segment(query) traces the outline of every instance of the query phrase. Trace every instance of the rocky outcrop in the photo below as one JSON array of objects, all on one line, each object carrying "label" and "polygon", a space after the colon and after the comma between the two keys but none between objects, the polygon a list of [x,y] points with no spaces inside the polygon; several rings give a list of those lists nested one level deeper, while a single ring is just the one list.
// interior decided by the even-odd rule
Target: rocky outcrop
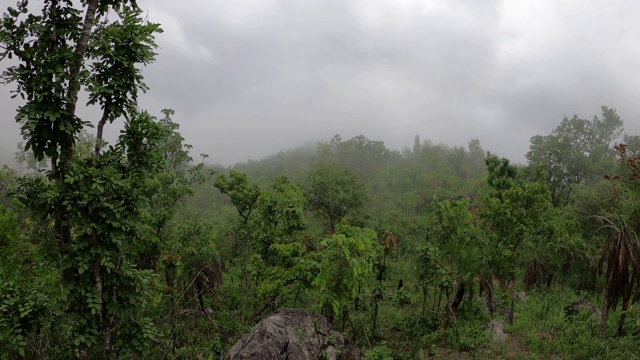
[{"label": "rocky outcrop", "polygon": [[492,340],[497,342],[504,341],[507,339],[508,335],[505,331],[504,329],[504,325],[502,324],[501,320],[497,319],[494,319],[485,326],[486,330],[492,335]]},{"label": "rocky outcrop", "polygon": [[293,309],[281,308],[261,321],[247,334],[240,339],[231,349],[229,353],[229,360],[259,359],[290,360],[325,359],[329,360],[350,359],[356,359],[357,353],[353,347],[349,346],[347,339],[340,332],[333,331],[327,319],[322,316],[300,309]]}]

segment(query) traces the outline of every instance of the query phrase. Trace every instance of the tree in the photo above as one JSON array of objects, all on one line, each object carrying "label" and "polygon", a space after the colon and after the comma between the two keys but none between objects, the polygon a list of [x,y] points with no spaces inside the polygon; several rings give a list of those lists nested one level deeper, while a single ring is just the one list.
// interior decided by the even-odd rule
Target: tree
[{"label": "tree", "polygon": [[[527,267],[524,277],[524,285],[528,288],[534,286],[539,287],[543,285],[550,286],[554,277],[558,271],[562,270],[561,285],[565,286],[567,275],[572,265],[577,265],[576,270],[588,270],[589,260],[585,258],[588,253],[588,243],[583,240],[580,223],[570,208],[548,207],[541,216],[539,222],[531,234],[531,241],[524,242],[522,246],[523,260]],[[587,280],[588,276],[582,275],[582,279]]]},{"label": "tree", "polygon": [[634,286],[640,283],[640,242],[637,235],[640,229],[640,156],[627,153],[625,144],[620,144],[615,147],[618,152],[618,160],[623,166],[624,175],[610,176],[604,176],[610,181],[613,188],[612,196],[618,198],[616,209],[607,214],[599,214],[594,217],[601,221],[606,232],[599,265],[601,272],[606,264],[605,279],[606,283],[602,313],[600,338],[604,339],[606,335],[606,328],[610,308],[622,301],[622,310],[616,334],[621,335],[627,311],[633,292]]},{"label": "tree", "polygon": [[[139,67],[154,61],[154,34],[161,31],[159,25],[147,22],[141,10],[134,1],[110,1],[86,0],[84,10],[77,9],[72,1],[44,1],[41,15],[29,14],[28,1],[19,1],[16,7],[8,8],[0,24],[0,59],[16,58],[18,64],[9,66],[1,78],[18,86],[14,94],[26,101],[17,111],[16,120],[22,124],[21,131],[25,139],[25,150],[33,152],[36,162],[50,157],[50,167],[45,178],[23,179],[21,199],[41,220],[53,220],[55,250],[51,260],[59,266],[62,289],[60,300],[67,305],[65,327],[76,350],[83,356],[123,357],[148,350],[150,340],[155,337],[152,323],[144,315],[144,309],[150,305],[150,273],[137,269],[131,261],[135,256],[135,244],[142,241],[135,228],[147,204],[144,198],[146,179],[162,172],[164,163],[156,150],[165,132],[146,112],[137,110],[138,92],[147,90]],[[82,88],[89,93],[88,105],[98,105],[103,113],[97,124],[95,144],[91,156],[78,156],[77,140],[82,130],[92,124],[77,117],[78,93]],[[103,131],[105,125],[123,117],[127,119],[117,143],[104,151]]]},{"label": "tree", "polygon": [[258,199],[257,204],[259,216],[258,225],[258,229],[254,234],[257,252],[272,263],[276,263],[277,252],[274,253],[274,246],[283,245],[294,242],[296,235],[306,228],[303,211],[305,199],[299,187],[293,184],[285,177],[279,177],[272,185],[270,191],[263,192]]},{"label": "tree", "polygon": [[478,139],[472,139],[468,144],[468,154],[470,166],[470,171],[472,176],[477,176],[483,174],[486,169],[484,165],[485,154]]},{"label": "tree", "polygon": [[268,305],[272,305],[278,297],[284,298],[291,288],[295,288],[294,305],[300,292],[311,285],[313,278],[317,273],[317,265],[303,242],[302,232],[306,227],[304,216],[304,207],[305,199],[299,187],[292,183],[285,177],[279,177],[271,186],[269,190],[262,192],[258,200],[256,222],[251,232],[255,252],[252,256],[250,268],[259,284],[257,290],[257,295],[265,300],[262,306],[254,312],[254,317],[262,313]]},{"label": "tree", "polygon": [[551,205],[550,195],[547,186],[538,182],[527,182],[518,176],[518,169],[510,163],[508,159],[500,159],[494,155],[488,155],[486,161],[489,174],[487,183],[494,189],[484,197],[479,213],[483,222],[486,226],[489,243],[493,245],[493,270],[495,275],[507,281],[511,292],[511,305],[509,322],[513,323],[513,314],[515,302],[515,282],[517,267],[521,261],[522,247],[523,243],[528,242],[536,232],[542,215]]},{"label": "tree", "polygon": [[[164,171],[147,180],[145,195],[150,206],[145,218],[145,223],[149,228],[146,240],[142,245],[140,251],[141,257],[138,263],[142,268],[156,270],[157,258],[163,250],[162,246],[170,242],[168,233],[173,229],[168,229],[170,221],[175,217],[177,206],[181,204],[194,193],[194,188],[198,185],[209,179],[213,172],[205,172],[203,168],[204,164],[201,162],[194,166],[190,166],[193,160],[188,151],[193,147],[185,142],[179,131],[180,125],[172,120],[171,116],[176,113],[170,109],[162,109],[164,117],[160,119],[152,118],[163,130],[165,135],[160,140],[157,150],[162,159]],[[203,154],[202,161],[208,156]]]},{"label": "tree", "polygon": [[634,229],[635,224],[625,215],[613,218],[598,216],[597,219],[603,222],[603,228],[607,230],[606,240],[602,250],[600,265],[601,269],[606,269],[605,276],[606,284],[602,312],[600,338],[605,339],[609,312],[610,308],[622,301],[622,311],[617,333],[622,336],[622,329],[634,286],[638,276],[640,249],[640,245]]},{"label": "tree", "polygon": [[[470,200],[466,198],[461,200],[451,200],[435,201],[427,214],[427,224],[428,229],[425,242],[419,245],[417,249],[417,270],[418,279],[422,292],[422,312],[424,317],[429,290],[433,287],[437,292],[437,297],[434,293],[431,313],[434,320],[442,313],[444,324],[455,326],[456,318],[455,312],[466,296],[470,299],[474,290],[473,282],[477,277],[486,278],[487,259],[486,252],[483,248],[483,239],[479,236],[474,214],[469,210]],[[446,298],[444,312],[440,313],[443,294]]]},{"label": "tree", "polygon": [[632,159],[637,158],[640,154],[640,136],[636,135],[625,135],[622,142],[625,146],[625,155],[628,159]]},{"label": "tree", "polygon": [[530,150],[526,155],[529,165],[533,167],[541,165],[545,167],[552,196],[556,205],[567,201],[571,186],[583,182],[592,183],[611,170],[615,163],[615,153],[612,148],[614,141],[619,138],[623,130],[623,123],[615,109],[602,106],[602,118],[594,116],[593,120],[580,119],[576,114],[571,118],[565,117],[557,128],[549,135],[545,136],[537,135],[531,138]]},{"label": "tree", "polygon": [[473,213],[469,210],[470,204],[469,198],[455,201],[449,200],[441,201],[435,204],[434,217],[430,225],[429,240],[440,248],[447,263],[456,270],[455,281],[458,286],[453,285],[455,293],[455,300],[450,309],[454,312],[462,300],[465,292],[465,288],[471,291],[474,277],[479,276],[486,265],[481,256],[482,252]]},{"label": "tree", "polygon": [[362,135],[356,136],[344,142],[339,135],[335,135],[329,143],[320,143],[318,147],[318,152],[315,160],[318,166],[322,166],[337,165],[349,168],[362,178],[367,179],[371,179],[386,163],[391,152],[386,148],[384,142],[371,140]]},{"label": "tree", "polygon": [[421,142],[420,137],[419,135],[415,135],[413,148],[412,149],[412,154],[415,158],[419,158],[422,146]]},{"label": "tree", "polygon": [[357,177],[351,169],[335,166],[323,166],[312,169],[305,178],[303,186],[303,190],[310,208],[323,216],[328,227],[331,233],[333,233],[335,226],[343,217],[357,209],[363,205],[367,195],[364,182]]},{"label": "tree", "polygon": [[350,227],[344,221],[336,227],[336,233],[322,241],[322,258],[320,262],[320,269],[314,284],[320,291],[321,295],[319,304],[323,311],[329,318],[332,323],[334,318],[341,318],[343,329],[348,319],[348,313],[347,304],[355,299],[366,284],[366,278],[373,268],[374,260],[377,252],[383,251],[382,246],[375,241],[377,235],[373,230],[365,228]]},{"label": "tree", "polygon": [[216,179],[214,186],[219,189],[221,193],[228,195],[231,199],[231,201],[236,208],[239,215],[244,221],[245,225],[248,224],[252,211],[255,207],[257,201],[260,195],[260,191],[257,185],[249,183],[247,176],[245,173],[229,170],[229,179],[223,174]]}]

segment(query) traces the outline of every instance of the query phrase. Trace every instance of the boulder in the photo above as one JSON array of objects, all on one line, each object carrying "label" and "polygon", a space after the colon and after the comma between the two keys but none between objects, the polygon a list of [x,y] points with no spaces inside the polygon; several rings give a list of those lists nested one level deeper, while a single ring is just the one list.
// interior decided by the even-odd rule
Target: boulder
[{"label": "boulder", "polygon": [[327,319],[320,315],[312,313],[302,309],[296,309],[280,308],[257,324],[251,331],[236,342],[229,352],[229,360],[259,359],[288,360],[307,360],[323,358],[328,360],[351,359],[356,359],[357,351],[349,345],[347,340],[340,332],[333,331]]},{"label": "boulder", "polygon": [[565,308],[567,316],[572,317],[577,315],[584,311],[588,312],[591,315],[599,319],[601,318],[601,310],[594,304],[586,300],[581,300],[570,303],[570,305]]},{"label": "boulder", "polygon": [[497,341],[497,342],[506,340],[508,336],[504,329],[504,325],[502,324],[501,320],[497,319],[494,319],[485,326],[485,328],[492,336],[493,341]]}]

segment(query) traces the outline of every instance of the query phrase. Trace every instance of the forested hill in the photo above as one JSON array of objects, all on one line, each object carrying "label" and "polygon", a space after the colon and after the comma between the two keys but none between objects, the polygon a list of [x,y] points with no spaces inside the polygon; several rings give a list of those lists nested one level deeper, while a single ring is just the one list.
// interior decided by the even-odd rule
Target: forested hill
[{"label": "forested hill", "polygon": [[[526,350],[533,356],[552,353],[563,358],[586,358],[602,352],[611,359],[637,351],[637,327],[634,312],[640,272],[640,246],[635,239],[639,228],[640,136],[624,134],[624,124],[614,110],[604,107],[602,114],[589,121],[576,116],[563,119],[549,134],[532,137],[526,165],[515,166],[506,159],[484,151],[478,139],[454,148],[419,138],[399,151],[388,149],[383,142],[361,136],[343,140],[338,134],[327,141],[283,151],[258,161],[237,164],[232,167],[194,165],[170,110],[161,118],[149,118],[148,126],[157,126],[160,145],[144,157],[156,162],[154,178],[132,178],[105,199],[103,190],[94,193],[114,211],[105,224],[119,218],[123,191],[137,183],[141,192],[132,196],[141,208],[122,223],[135,229],[138,238],[122,247],[146,290],[133,293],[145,312],[125,315],[120,321],[138,321],[145,325],[143,342],[133,333],[115,335],[122,349],[135,358],[208,354],[220,357],[259,320],[279,307],[302,307],[324,315],[357,346],[373,359],[412,359],[421,353],[445,356],[453,350],[494,358],[503,350],[493,345],[484,329],[488,320],[499,317],[516,339],[504,346]],[[5,167],[1,176],[3,236],[0,247],[6,259],[2,266],[2,331],[10,329],[12,342],[1,354],[28,358],[38,350],[51,354],[70,354],[77,348],[105,350],[99,338],[82,335],[85,340],[75,343],[70,336],[53,332],[53,321],[72,321],[73,311],[54,285],[60,282],[47,215],[25,207],[42,203],[31,195],[44,178],[33,172],[22,177]],[[588,314],[576,319],[565,307],[578,300],[603,314],[596,320]],[[83,136],[73,160],[80,163],[89,156],[95,139]],[[555,349],[544,339],[555,329],[572,329],[556,338],[561,347]],[[47,166],[24,152],[22,167]],[[82,210],[82,199],[101,187],[87,187],[81,192],[74,190]],[[73,282],[63,285],[80,299],[83,285]],[[65,261],[79,262],[69,269],[83,269],[88,264],[66,254]],[[137,166],[135,157],[116,161]],[[618,334],[615,344],[599,340]],[[116,289],[123,295],[131,291],[124,285]],[[83,239],[81,234],[73,234],[71,242]],[[194,342],[194,335],[207,341]]]},{"label": "forested hill", "polygon": [[[487,354],[490,359],[501,352],[487,343],[483,329],[490,316],[500,313],[510,332],[530,339],[507,345],[533,354],[555,354],[563,358],[587,358],[603,353],[612,358],[635,351],[635,336],[621,336],[636,331],[636,324],[625,322],[636,288],[634,274],[640,267],[633,259],[640,248],[634,239],[640,223],[638,195],[640,136],[624,133],[624,123],[613,109],[602,107],[602,113],[588,120],[577,116],[562,118],[551,132],[532,137],[526,165],[515,166],[506,159],[485,152],[476,139],[463,146],[451,147],[418,138],[401,151],[389,150],[383,142],[361,136],[343,140],[339,135],[317,145],[288,150],[262,160],[238,164],[229,171],[221,169],[214,179],[199,186],[188,208],[205,210],[217,225],[221,258],[235,259],[233,255],[247,251],[255,256],[244,266],[230,259],[230,264],[264,272],[256,289],[258,315],[278,306],[307,306],[354,323],[344,329],[357,343],[371,341],[368,353],[382,359],[413,358],[420,347],[430,348],[433,354],[444,354],[449,348]],[[601,308],[599,321],[586,315],[576,322],[573,302]],[[318,276],[299,281],[309,292],[309,299],[285,281],[305,274],[323,269]],[[546,333],[564,328],[581,335],[557,335],[560,349],[548,344]],[[383,250],[377,255],[367,244],[366,230],[371,228]],[[339,281],[329,276],[344,276],[367,263],[372,267],[363,274]],[[617,345],[598,340],[619,333]],[[348,257],[342,265],[327,262],[341,259],[332,248]],[[353,244],[339,242],[336,234],[353,237]],[[310,251],[291,255],[296,243]],[[335,311],[322,307],[336,301],[341,305]],[[313,288],[319,286],[329,293],[314,293]],[[294,227],[280,228],[279,220]],[[287,264],[288,255],[296,259]],[[304,217],[306,226],[298,227]]]}]

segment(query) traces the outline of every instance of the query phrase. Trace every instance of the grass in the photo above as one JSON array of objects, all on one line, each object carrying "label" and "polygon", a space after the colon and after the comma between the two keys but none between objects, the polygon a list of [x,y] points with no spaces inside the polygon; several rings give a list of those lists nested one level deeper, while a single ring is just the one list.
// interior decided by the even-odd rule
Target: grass
[{"label": "grass", "polygon": [[[417,295],[408,302],[404,299],[401,306],[391,295],[380,304],[379,327],[376,335],[358,339],[358,345],[364,348],[368,359],[394,360],[407,359],[613,359],[640,359],[640,340],[636,334],[640,333],[640,321],[630,316],[625,325],[627,335],[620,337],[611,337],[603,341],[599,339],[600,318],[585,312],[573,317],[566,316],[566,309],[572,302],[583,299],[590,301],[599,306],[601,301],[597,294],[582,293],[558,288],[548,289],[534,289],[526,292],[526,299],[515,304],[516,317],[513,325],[502,319],[509,337],[505,342],[493,342],[484,327],[491,319],[483,308],[479,299],[463,304],[456,313],[457,321],[454,326],[443,329],[442,323],[427,317],[420,317],[420,300]],[[615,309],[610,314],[607,334],[614,335],[621,310]],[[365,333],[369,324],[366,310],[354,315],[354,321]]]},{"label": "grass", "polygon": [[[392,360],[429,359],[640,359],[640,310],[632,307],[625,326],[626,335],[622,337],[613,337],[603,341],[598,338],[600,322],[596,316],[584,313],[571,317],[566,316],[566,309],[572,302],[584,299],[601,308],[602,294],[575,291],[558,287],[528,290],[524,300],[516,302],[514,323],[510,326],[499,310],[492,317],[487,313],[480,298],[470,301],[466,297],[456,312],[456,319],[451,326],[444,326],[444,314],[431,312],[438,294],[432,290],[428,295],[426,311],[422,313],[422,293],[407,275],[410,269],[403,271],[396,270],[384,284],[384,298],[379,304],[377,327],[374,334],[372,327],[373,296],[365,289],[359,301],[359,309],[350,311],[349,320],[343,332],[356,346],[364,351],[367,359]],[[242,309],[237,306],[243,304],[246,294],[237,280],[223,282],[219,302],[213,315],[216,330],[220,332],[218,343],[214,345],[216,355],[225,353],[237,338],[248,332],[252,324],[248,324],[246,313],[243,322]],[[484,326],[494,318],[501,318],[509,337],[505,342],[493,342]],[[319,294],[311,289],[297,299],[296,307],[313,308]],[[610,312],[607,334],[614,334],[620,314],[619,307]],[[508,304],[509,295],[495,288],[494,297]],[[398,291],[397,286],[399,278],[405,278],[404,287]],[[241,277],[241,272],[232,272],[224,276]],[[333,326],[340,331],[341,322]]]}]

